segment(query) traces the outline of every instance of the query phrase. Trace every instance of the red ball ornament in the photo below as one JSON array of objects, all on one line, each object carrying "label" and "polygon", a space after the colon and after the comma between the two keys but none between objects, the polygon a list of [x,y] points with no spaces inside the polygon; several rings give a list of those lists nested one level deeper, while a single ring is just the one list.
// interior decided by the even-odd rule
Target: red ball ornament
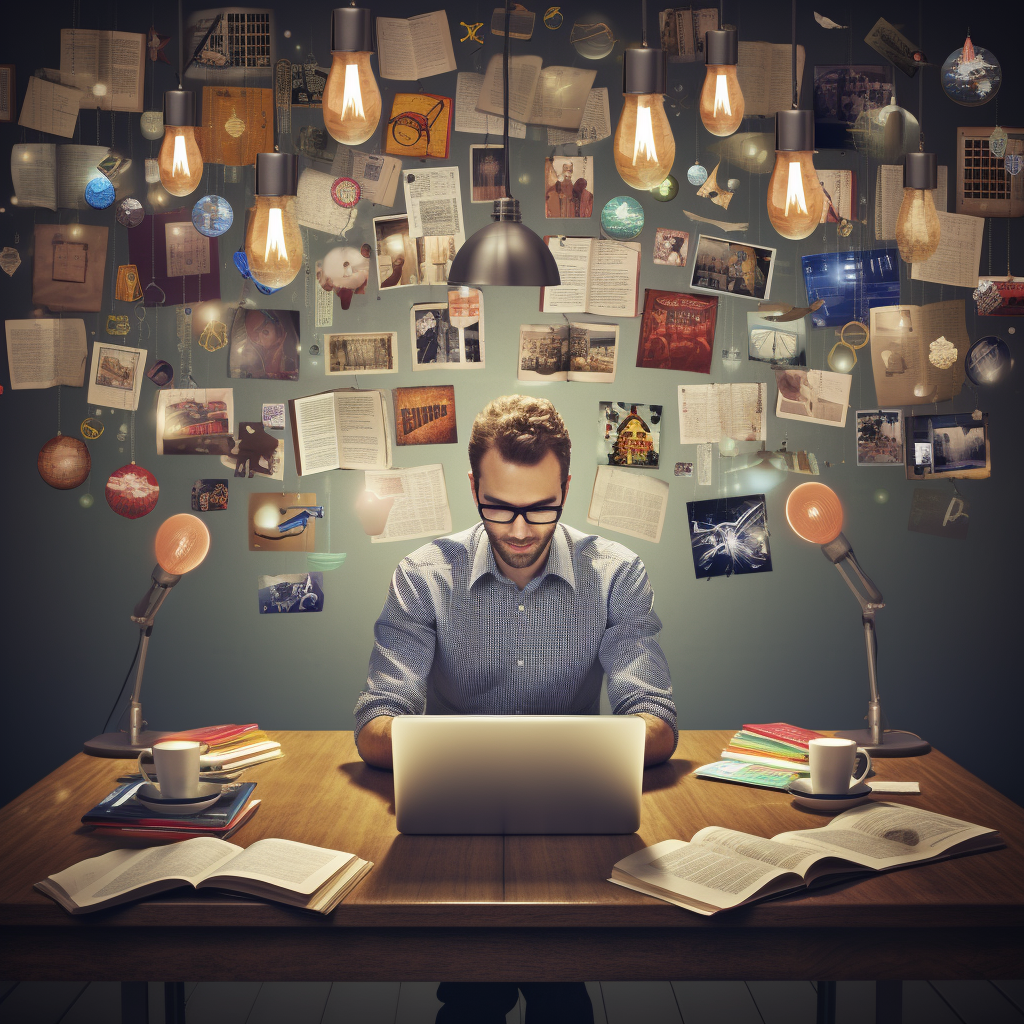
[{"label": "red ball ornament", "polygon": [[47,484],[57,489],[70,489],[80,486],[88,477],[91,467],[91,458],[88,448],[82,440],[65,435],[58,435],[45,443],[37,456],[37,467],[40,475]]},{"label": "red ball ornament", "polygon": [[128,519],[136,519],[146,515],[154,509],[157,503],[159,494],[159,485],[153,474],[146,469],[135,464],[128,464],[114,471],[108,479],[105,489],[105,496],[108,504],[114,512]]}]

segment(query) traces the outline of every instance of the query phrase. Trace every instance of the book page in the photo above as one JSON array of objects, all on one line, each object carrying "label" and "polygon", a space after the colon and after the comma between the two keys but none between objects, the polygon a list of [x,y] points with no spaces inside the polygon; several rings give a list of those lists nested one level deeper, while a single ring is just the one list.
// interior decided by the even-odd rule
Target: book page
[{"label": "book page", "polygon": [[76,89],[82,92],[82,101],[87,106],[95,106],[95,99],[92,94],[92,88],[99,80],[100,61],[99,48],[100,31],[93,29],[70,28],[60,30],[60,75],[62,84]]},{"label": "book page", "polygon": [[596,73],[594,69],[573,68],[561,66],[546,67],[541,71],[529,119],[531,123],[579,131],[584,111]]},{"label": "book page", "polygon": [[47,208],[55,212],[57,208],[56,189],[56,144],[16,144],[12,147],[10,164],[13,185],[19,206]]},{"label": "book page", "polygon": [[307,475],[339,468],[339,453],[333,392],[292,400],[295,426],[294,430],[298,475]]},{"label": "book page", "polygon": [[378,62],[381,78],[397,80],[415,80],[457,70],[446,12],[436,11],[406,19],[377,17]]},{"label": "book page", "polygon": [[575,132],[558,128],[547,128],[547,140],[549,146],[567,145],[575,144],[581,146],[602,140],[611,134],[611,126],[608,88],[590,88],[579,127]]},{"label": "book page", "polygon": [[595,240],[590,238],[574,238],[556,235],[544,238],[558,266],[561,282],[558,287],[545,287],[541,289],[541,311],[551,313],[576,313],[587,312],[589,271],[592,245]]},{"label": "book page", "polygon": [[70,88],[32,76],[29,80],[18,123],[22,126],[67,138],[74,136],[82,93],[78,89]]},{"label": "book page", "polygon": [[656,543],[660,541],[666,515],[669,487],[666,481],[611,466],[598,466],[587,520],[600,527]]},{"label": "book page", "polygon": [[333,397],[338,445],[339,466],[343,469],[362,469],[385,468],[390,465],[390,453],[388,449],[386,416],[383,405],[383,393],[377,390],[363,391],[335,392]]},{"label": "book page", "polygon": [[87,345],[84,321],[80,319],[26,319],[5,321],[11,388],[16,389],[36,389],[62,385],[83,387],[87,354]]},{"label": "book page", "polygon": [[845,427],[852,381],[851,375],[826,371],[776,367],[775,371],[778,393],[776,407],[776,417],[783,419],[801,420],[839,428]]},{"label": "book page", "polygon": [[411,28],[407,19],[376,17],[376,28],[379,74],[382,79],[408,80],[417,78]]},{"label": "book page", "polygon": [[588,303],[585,311],[595,315],[605,316],[634,317],[638,315],[638,291],[641,244],[637,242],[624,242],[598,239],[593,241],[591,259],[589,267]]},{"label": "book page", "polygon": [[89,181],[104,176],[97,166],[110,152],[107,147],[80,145],[61,145],[56,148],[56,200],[58,208],[67,209],[90,209],[84,198],[84,190]]},{"label": "book page", "polygon": [[809,868],[818,861],[832,855],[823,852],[813,846],[799,844],[799,832],[791,834],[795,837],[785,844],[721,827],[710,826],[702,829],[691,837],[691,844],[700,844],[726,851],[786,870],[794,871],[804,876]]},{"label": "book page", "polygon": [[681,444],[698,444],[718,442],[725,438],[741,441],[766,440],[767,400],[766,384],[750,382],[701,385],[679,385],[678,396]]},{"label": "book page", "polygon": [[354,210],[340,207],[331,199],[331,188],[336,177],[311,168],[306,168],[300,173],[296,195],[296,215],[300,225],[335,236],[344,238],[354,219]]},{"label": "book page", "polygon": [[678,390],[678,404],[681,444],[697,444],[720,441],[722,434],[720,414],[718,406],[718,389],[713,385],[679,385]]},{"label": "book page", "polygon": [[912,264],[911,277],[915,280],[974,289],[979,276],[979,269],[985,223],[984,218],[952,213],[938,212],[940,228],[940,239],[937,251],[930,259]]},{"label": "book page", "polygon": [[519,355],[517,379],[524,381],[567,381],[570,362],[570,325],[563,324],[522,324],[519,329]]},{"label": "book page", "polygon": [[[740,40],[738,52],[737,76],[744,98],[746,116],[771,116],[781,110],[788,110],[792,107],[791,54],[791,45],[744,41]],[[797,74],[798,88],[802,80],[805,60],[804,46],[797,46]]]},{"label": "book page", "polygon": [[446,491],[443,466],[436,464],[407,469],[395,469],[387,471],[366,471],[366,488],[383,498],[394,497],[394,501],[384,530],[380,535],[371,537],[371,543],[381,543],[448,534],[452,529],[451,514]]},{"label": "book page", "polygon": [[[903,197],[903,166],[881,164],[877,170],[874,215],[876,240],[895,239],[896,222]],[[947,206],[948,166],[942,165],[937,168],[937,178],[938,186],[934,191],[933,199],[937,212],[946,212]]]},{"label": "book page", "polygon": [[96,98],[95,105],[86,100],[86,106],[96,106],[103,110],[143,112],[143,105],[145,45],[145,36],[140,33],[112,31],[100,33],[98,80],[107,86],[107,91]]},{"label": "book page", "polygon": [[409,222],[409,236],[415,238],[426,236],[456,236],[457,248],[464,237],[459,168],[455,167],[418,167],[404,175],[404,190]]},{"label": "book page", "polygon": [[619,326],[615,324],[589,323],[569,323],[569,367],[567,378],[571,381],[602,383],[613,383],[615,378],[619,337]]},{"label": "book page", "polygon": [[[509,118],[526,123],[530,121],[542,65],[542,57],[527,55],[509,58]],[[477,111],[503,116],[504,108],[503,60],[501,55],[493,55],[489,62],[477,101]]]},{"label": "book page", "polygon": [[[459,72],[457,79],[454,119],[454,131],[503,137],[504,114],[498,115],[483,113],[476,109],[484,79],[483,75],[465,72]],[[524,122],[514,120],[510,115],[509,124],[509,136],[516,138],[525,138],[526,130]]]},{"label": "book page", "polygon": [[235,879],[252,879],[295,892],[308,895],[348,864],[354,858],[352,854],[281,839],[272,838],[258,841],[229,860],[206,873],[198,887],[215,886],[231,887],[229,883]]}]

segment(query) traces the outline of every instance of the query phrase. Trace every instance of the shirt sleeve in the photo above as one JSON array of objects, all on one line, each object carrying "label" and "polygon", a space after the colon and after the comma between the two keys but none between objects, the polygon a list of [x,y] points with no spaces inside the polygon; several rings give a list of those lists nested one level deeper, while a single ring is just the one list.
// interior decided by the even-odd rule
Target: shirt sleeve
[{"label": "shirt sleeve", "polygon": [[406,559],[401,562],[394,573],[385,605],[374,626],[374,644],[370,659],[366,688],[359,696],[354,711],[356,737],[367,722],[378,716],[392,716],[424,713],[428,678],[433,661],[436,644],[436,618],[428,584],[417,568]]},{"label": "shirt sleeve", "polygon": [[653,607],[654,596],[643,562],[637,557],[616,574],[609,593],[607,626],[601,644],[599,657],[607,676],[607,688],[610,705],[614,714],[651,714],[665,721],[672,729],[676,743],[678,739],[676,710],[667,660],[657,640],[662,624]]}]

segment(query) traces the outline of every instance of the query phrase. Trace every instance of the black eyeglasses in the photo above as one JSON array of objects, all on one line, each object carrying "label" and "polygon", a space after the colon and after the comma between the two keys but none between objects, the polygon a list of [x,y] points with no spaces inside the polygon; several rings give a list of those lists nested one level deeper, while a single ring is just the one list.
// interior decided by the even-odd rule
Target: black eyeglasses
[{"label": "black eyeglasses", "polygon": [[558,521],[564,508],[564,497],[563,504],[555,506],[545,505],[533,505],[524,507],[505,505],[478,504],[478,511],[482,519],[488,522],[498,523],[507,525],[513,523],[518,516],[522,515],[526,523],[532,525],[549,525]]}]

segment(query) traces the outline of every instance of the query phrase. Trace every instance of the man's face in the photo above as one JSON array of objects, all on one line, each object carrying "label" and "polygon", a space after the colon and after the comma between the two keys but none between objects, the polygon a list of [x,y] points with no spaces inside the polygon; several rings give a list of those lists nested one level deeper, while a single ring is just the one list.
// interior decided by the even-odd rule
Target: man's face
[{"label": "man's face", "polygon": [[[492,448],[481,459],[479,481],[469,474],[475,503],[523,507],[536,505],[557,506],[564,502],[560,465],[556,456],[549,451],[537,465],[523,466],[507,462]],[[498,561],[508,568],[519,569],[531,567],[545,556],[558,523],[542,525],[527,524],[521,514],[510,524],[483,522]],[[565,496],[568,492],[568,479],[565,486]]]}]

